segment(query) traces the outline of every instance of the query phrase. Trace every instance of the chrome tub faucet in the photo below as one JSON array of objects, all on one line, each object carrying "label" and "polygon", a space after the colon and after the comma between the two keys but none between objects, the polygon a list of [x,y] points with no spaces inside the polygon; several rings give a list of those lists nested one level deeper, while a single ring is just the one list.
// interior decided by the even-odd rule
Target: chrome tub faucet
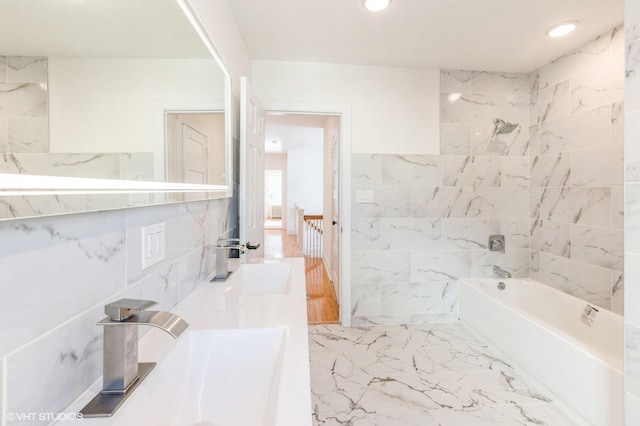
[{"label": "chrome tub faucet", "polygon": [[496,265],[494,265],[493,268],[493,273],[499,277],[500,278],[512,278],[512,274],[509,272]]},{"label": "chrome tub faucet", "polygon": [[104,327],[103,364],[103,390],[80,411],[84,417],[104,417],[111,416],[149,373],[156,363],[138,363],[138,326],[145,325],[160,328],[176,339],[188,328],[188,323],[176,315],[162,311],[146,311],[146,309],[157,304],[153,301],[132,299],[122,299],[115,302],[105,305],[106,318],[96,324]]}]

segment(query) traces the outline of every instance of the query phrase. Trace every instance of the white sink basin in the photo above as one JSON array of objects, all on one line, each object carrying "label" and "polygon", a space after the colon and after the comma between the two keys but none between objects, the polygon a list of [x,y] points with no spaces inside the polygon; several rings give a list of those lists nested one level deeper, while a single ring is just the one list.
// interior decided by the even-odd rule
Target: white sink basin
[{"label": "white sink basin", "polygon": [[126,425],[135,424],[189,426],[198,425],[235,426],[274,425],[275,419],[281,360],[288,329],[281,327],[269,328],[193,331],[187,332],[177,343],[165,359],[158,364],[111,419],[109,424]]},{"label": "white sink basin", "polygon": [[258,264],[243,264],[234,272],[228,277],[225,283],[225,294],[229,296],[268,295],[277,295],[288,294],[291,289],[291,279],[292,265],[287,263],[262,263]]}]

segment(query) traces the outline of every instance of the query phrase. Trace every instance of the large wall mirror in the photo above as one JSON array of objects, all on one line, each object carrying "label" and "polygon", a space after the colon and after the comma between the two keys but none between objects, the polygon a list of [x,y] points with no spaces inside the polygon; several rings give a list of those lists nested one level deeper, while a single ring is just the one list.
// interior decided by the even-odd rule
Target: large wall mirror
[{"label": "large wall mirror", "polygon": [[215,49],[186,1],[180,0],[0,0],[0,219],[6,219],[231,196],[230,76]]}]

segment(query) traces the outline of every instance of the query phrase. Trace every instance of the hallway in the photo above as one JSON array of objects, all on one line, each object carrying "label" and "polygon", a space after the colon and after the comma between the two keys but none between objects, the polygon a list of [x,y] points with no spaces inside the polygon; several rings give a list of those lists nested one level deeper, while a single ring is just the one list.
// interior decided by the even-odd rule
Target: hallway
[{"label": "hallway", "polygon": [[[335,292],[322,259],[305,257],[305,276],[307,292],[307,309],[308,323],[313,325],[320,324],[335,324],[339,323],[339,307]],[[287,235],[284,230],[274,229],[265,229],[265,258],[273,258],[296,257],[296,235]]]}]

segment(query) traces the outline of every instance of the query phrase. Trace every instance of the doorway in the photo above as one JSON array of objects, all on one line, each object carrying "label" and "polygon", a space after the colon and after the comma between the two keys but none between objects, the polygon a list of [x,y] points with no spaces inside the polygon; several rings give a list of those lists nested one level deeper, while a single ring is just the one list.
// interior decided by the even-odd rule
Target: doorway
[{"label": "doorway", "polygon": [[280,246],[291,255],[304,257],[308,302],[307,308],[309,324],[339,323],[340,265],[339,204],[339,169],[340,117],[332,114],[267,113],[265,119],[265,223],[272,226],[265,226],[265,256],[283,257],[273,248]]}]

